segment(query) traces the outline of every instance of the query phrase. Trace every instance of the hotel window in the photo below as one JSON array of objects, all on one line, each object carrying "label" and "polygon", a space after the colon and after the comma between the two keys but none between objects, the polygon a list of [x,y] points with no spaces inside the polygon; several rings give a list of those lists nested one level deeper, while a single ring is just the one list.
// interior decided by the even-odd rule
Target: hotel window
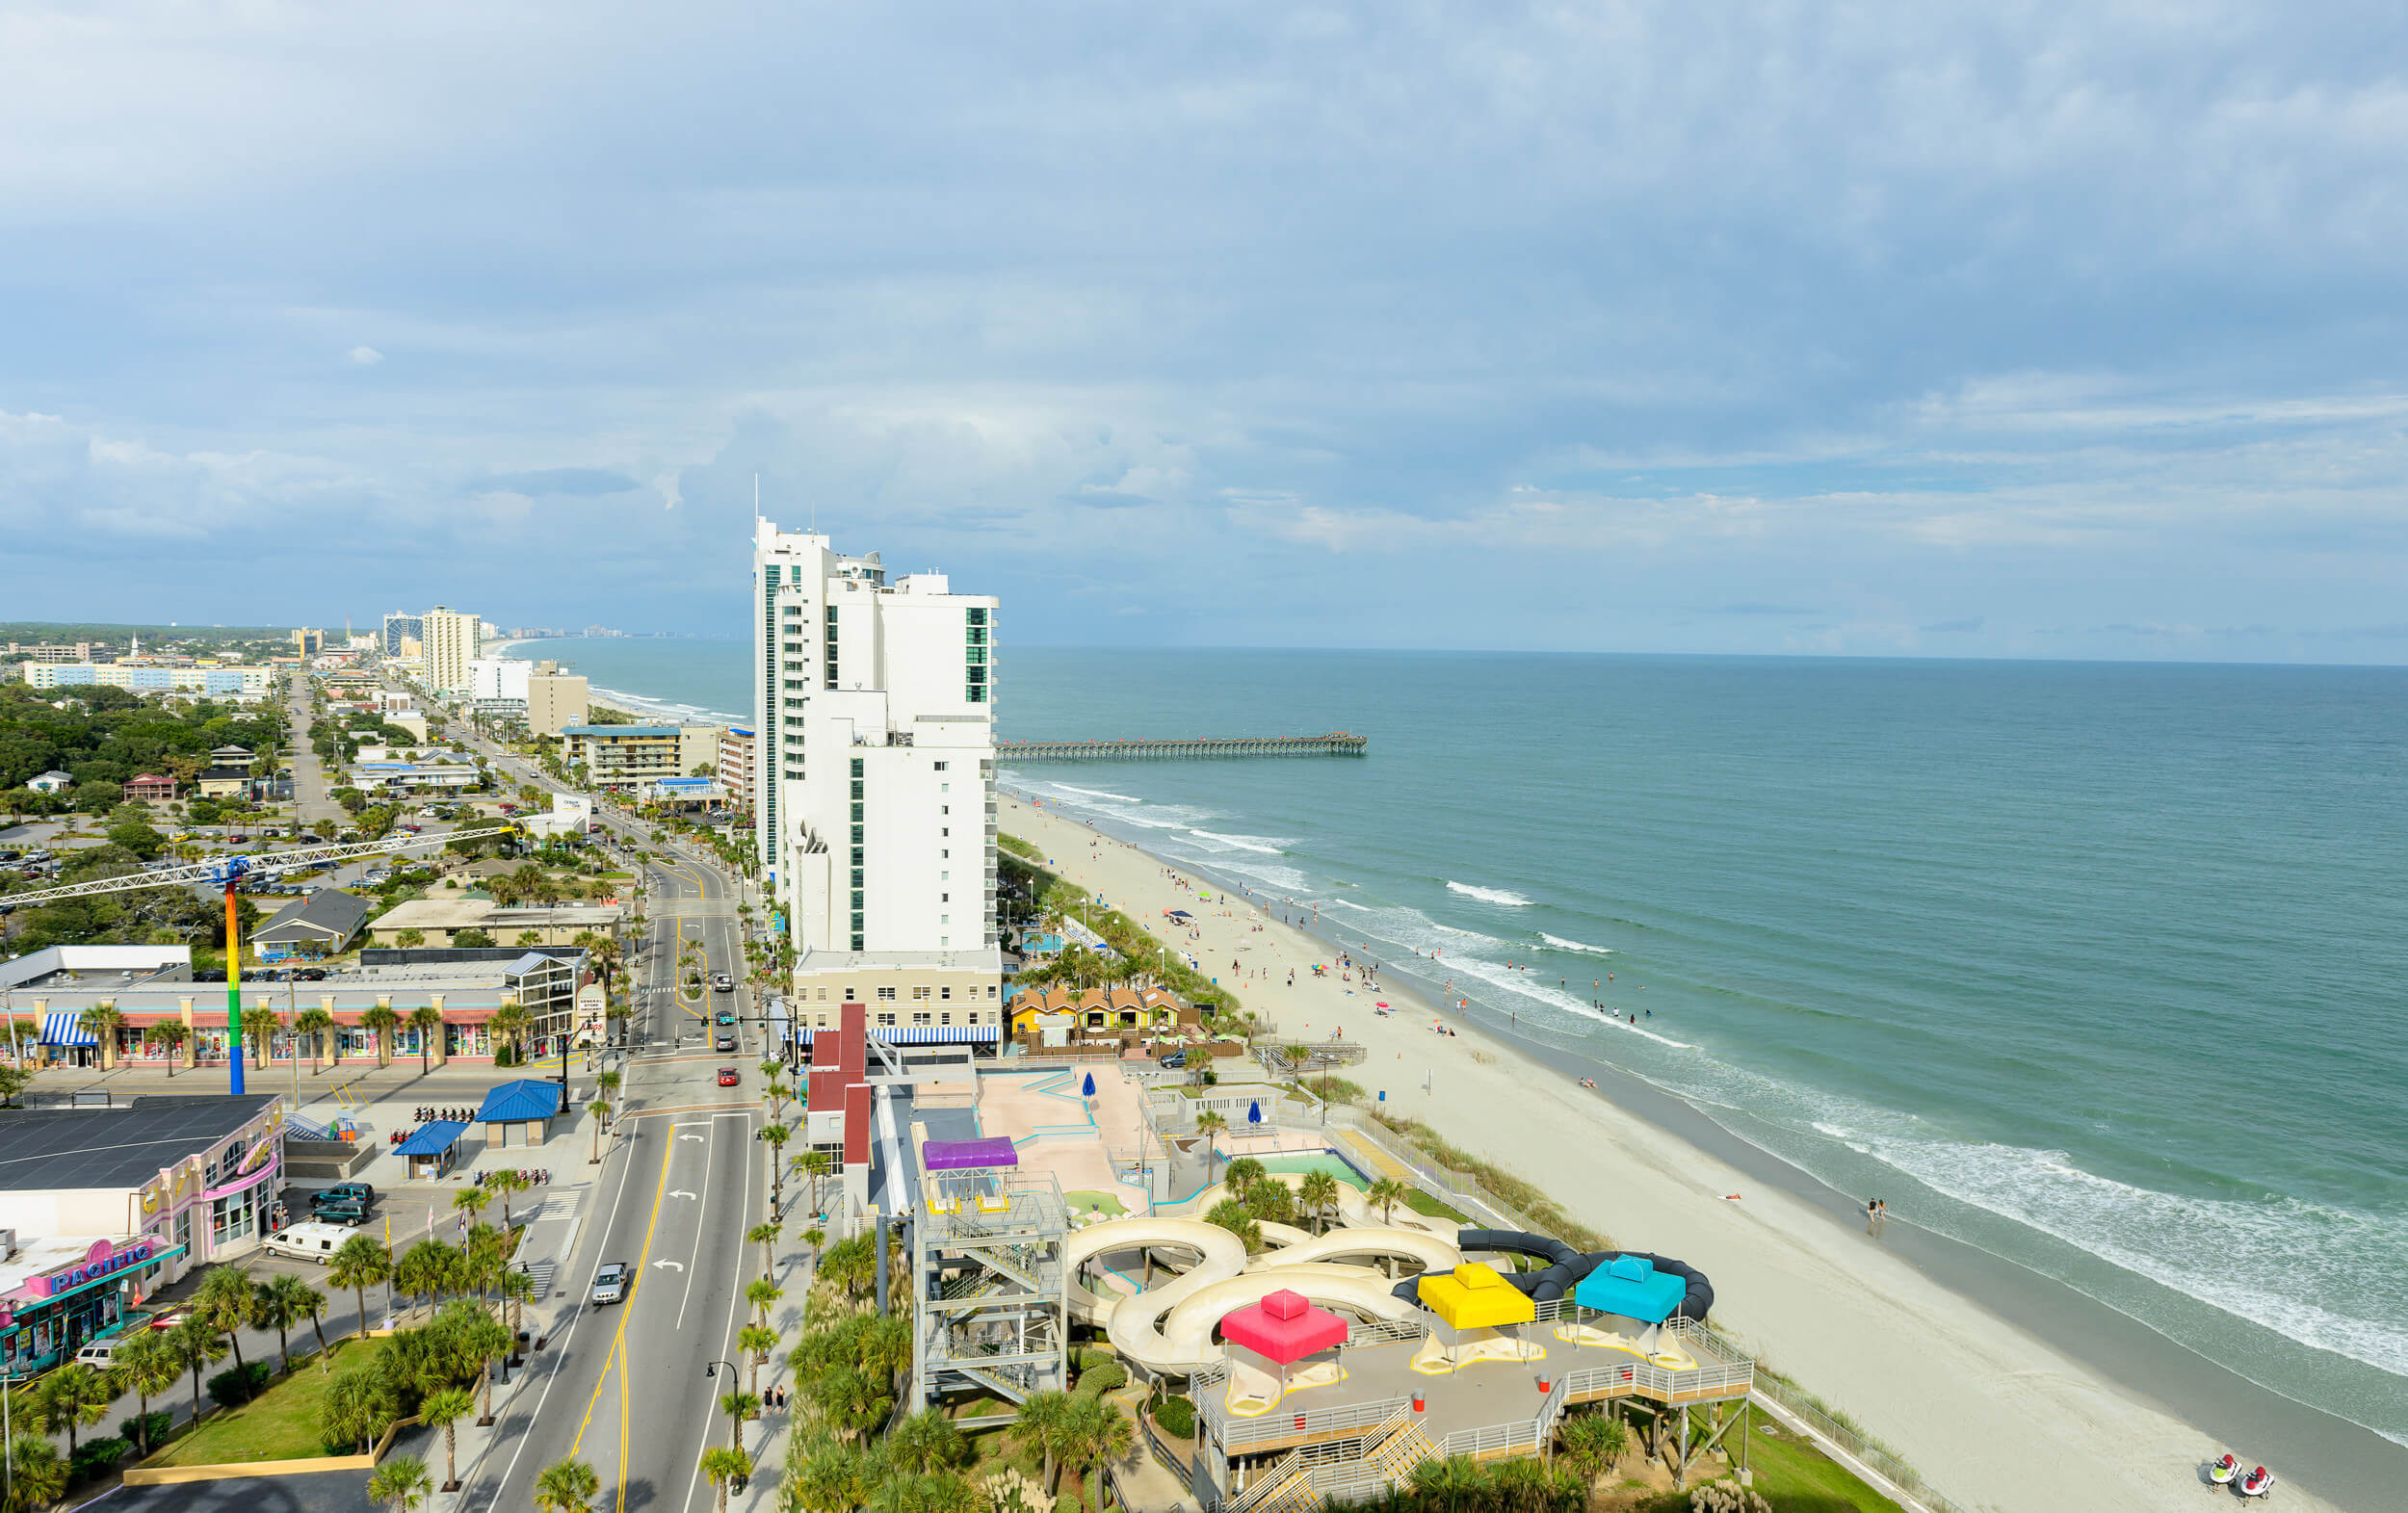
[{"label": "hotel window", "polygon": [[953,1022],[953,1015],[949,1012],[942,1012],[939,1017],[941,1024],[945,1026],[951,1026]]},{"label": "hotel window", "polygon": [[986,997],[991,1000],[997,997],[999,990],[997,984],[988,984],[986,990]]},{"label": "hotel window", "polygon": [[926,1002],[929,1000],[931,991],[927,985],[919,985],[913,987],[913,1001],[918,1002]]},{"label": "hotel window", "polygon": [[950,1001],[952,996],[952,988],[948,985],[939,988],[939,994],[940,1000],[946,1001]]},{"label": "hotel window", "polygon": [[[877,998],[879,1002],[895,1002],[898,996],[898,990],[891,986],[881,986],[877,989]],[[891,1023],[891,1018],[885,1022]]]},{"label": "hotel window", "polygon": [[914,1012],[912,1024],[916,1027],[929,1027],[930,1023],[930,1016],[927,1011]]},{"label": "hotel window", "polygon": [[896,1014],[892,1012],[884,1012],[877,1016],[878,1026],[891,1029],[896,1023]]}]

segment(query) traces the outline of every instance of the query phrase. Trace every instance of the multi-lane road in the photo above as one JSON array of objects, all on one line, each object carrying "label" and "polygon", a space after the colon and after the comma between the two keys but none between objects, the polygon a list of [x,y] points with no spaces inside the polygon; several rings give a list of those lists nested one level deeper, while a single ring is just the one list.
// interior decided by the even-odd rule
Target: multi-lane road
[{"label": "multi-lane road", "polygon": [[[528,1507],[536,1475],[559,1458],[579,1458],[598,1472],[608,1513],[704,1513],[714,1493],[697,1469],[705,1446],[727,1444],[730,1425],[716,1402],[732,1386],[725,1366],[707,1378],[705,1367],[737,1360],[736,1335],[748,1321],[744,1286],[760,1275],[761,1254],[744,1236],[767,1217],[766,1147],[754,1137],[764,1117],[759,1068],[766,1048],[755,1028],[739,1022],[736,1052],[712,1051],[713,1016],[747,994],[704,993],[699,1004],[679,1001],[677,961],[688,942],[701,946],[705,975],[723,970],[742,983],[746,966],[730,880],[706,864],[676,859],[648,867],[652,925],[634,968],[636,990],[619,1121],[565,1261],[556,1269],[548,1347],[530,1359],[531,1370],[457,1505],[469,1513]],[[588,1299],[595,1273],[613,1261],[633,1265],[638,1279],[627,1302],[596,1307]],[[738,1068],[738,1087],[718,1085],[721,1066]],[[757,1450],[763,1424],[748,1425],[746,1446]]]}]

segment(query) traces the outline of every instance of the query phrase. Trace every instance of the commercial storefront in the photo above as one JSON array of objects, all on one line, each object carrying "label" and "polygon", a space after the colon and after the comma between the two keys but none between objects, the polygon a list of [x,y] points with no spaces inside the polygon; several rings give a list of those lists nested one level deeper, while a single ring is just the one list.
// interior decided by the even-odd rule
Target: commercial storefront
[{"label": "commercial storefront", "polygon": [[65,1361],[90,1341],[116,1333],[133,1321],[139,1308],[186,1251],[149,1236],[41,1241],[0,1265],[0,1369],[16,1377],[36,1373]]}]

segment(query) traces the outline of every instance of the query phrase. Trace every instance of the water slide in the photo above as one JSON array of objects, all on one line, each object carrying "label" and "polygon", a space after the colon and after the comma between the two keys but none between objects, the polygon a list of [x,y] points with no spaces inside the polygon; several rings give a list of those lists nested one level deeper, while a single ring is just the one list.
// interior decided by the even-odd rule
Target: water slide
[{"label": "water slide", "polygon": [[[1563,1297],[1593,1271],[1627,1254],[1648,1263],[1654,1271],[1682,1278],[1686,1285],[1684,1300],[1676,1311],[1676,1316],[1703,1321],[1715,1298],[1708,1276],[1679,1260],[1644,1252],[1607,1251],[1584,1255],[1558,1239],[1532,1233],[1464,1229],[1456,1235],[1458,1248],[1464,1253],[1492,1252],[1526,1255],[1548,1263],[1536,1271],[1504,1273],[1505,1280],[1540,1302]],[[1401,1298],[1412,1284],[1400,1284],[1396,1291]]]},{"label": "water slide", "polygon": [[1201,1258],[1193,1267],[1165,1283],[1124,1297],[1098,1296],[1075,1281],[1070,1291],[1073,1317],[1102,1326],[1118,1353],[1155,1372],[1189,1374],[1221,1359],[1211,1336],[1222,1317],[1281,1289],[1294,1290],[1318,1304],[1372,1318],[1403,1319],[1415,1317],[1418,1304],[1391,1294],[1389,1281],[1378,1267],[1331,1264],[1320,1259],[1330,1256],[1398,1257],[1442,1269],[1456,1264],[1456,1248],[1421,1232],[1398,1229],[1344,1229],[1317,1238],[1277,1225],[1265,1225],[1267,1239],[1295,1235],[1298,1242],[1249,1260],[1238,1237],[1201,1220],[1137,1216],[1088,1225],[1070,1236],[1066,1259],[1073,1274],[1096,1257],[1113,1252],[1160,1247],[1191,1251]]}]

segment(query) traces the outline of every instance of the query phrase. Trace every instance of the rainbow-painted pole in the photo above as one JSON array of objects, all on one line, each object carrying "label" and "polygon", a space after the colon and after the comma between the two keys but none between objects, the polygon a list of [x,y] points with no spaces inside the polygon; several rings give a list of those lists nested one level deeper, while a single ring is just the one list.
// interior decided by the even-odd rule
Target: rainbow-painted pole
[{"label": "rainbow-painted pole", "polygon": [[241,1097],[245,1091],[245,1074],[240,1012],[241,943],[238,935],[236,885],[240,874],[229,867],[225,883],[225,958],[227,965],[230,1094]]}]

